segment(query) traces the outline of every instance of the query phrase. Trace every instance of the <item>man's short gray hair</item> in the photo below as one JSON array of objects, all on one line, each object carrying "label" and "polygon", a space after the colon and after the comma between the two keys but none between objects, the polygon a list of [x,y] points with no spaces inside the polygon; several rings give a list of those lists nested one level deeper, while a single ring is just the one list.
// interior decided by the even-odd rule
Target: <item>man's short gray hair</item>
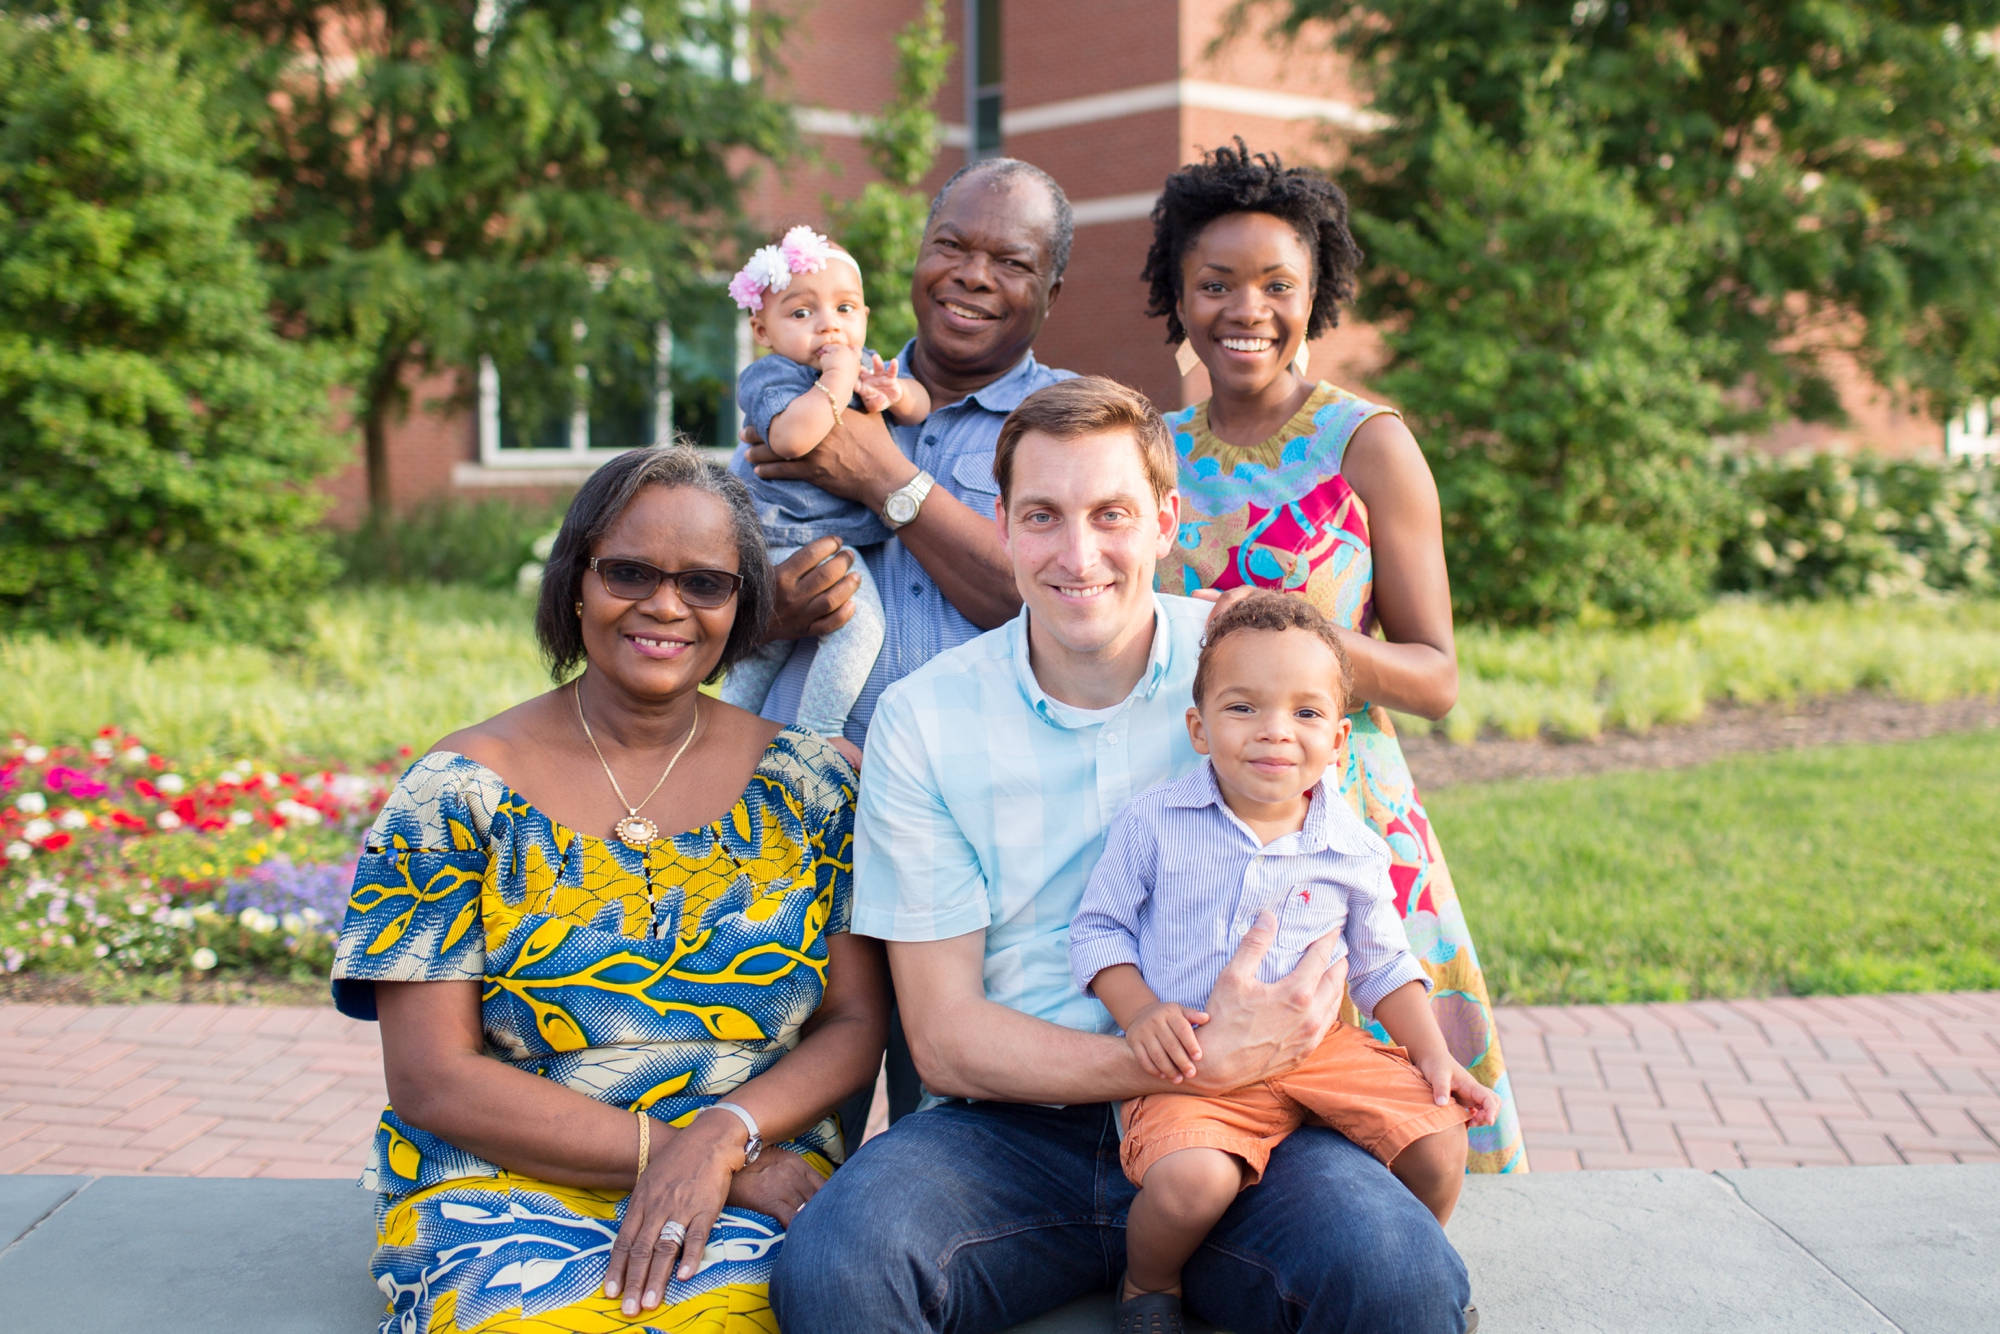
[{"label": "man's short gray hair", "polygon": [[1055,217],[1050,243],[1053,263],[1052,280],[1061,278],[1068,264],[1073,244],[1074,228],[1073,210],[1066,194],[1053,178],[1041,168],[1022,160],[1004,157],[979,160],[962,167],[947,180],[933,199],[926,222],[926,231],[934,224],[953,189],[961,180],[970,176],[991,177],[999,181],[1009,181],[1017,177],[1026,177],[1039,183],[1046,189],[1054,205]]}]

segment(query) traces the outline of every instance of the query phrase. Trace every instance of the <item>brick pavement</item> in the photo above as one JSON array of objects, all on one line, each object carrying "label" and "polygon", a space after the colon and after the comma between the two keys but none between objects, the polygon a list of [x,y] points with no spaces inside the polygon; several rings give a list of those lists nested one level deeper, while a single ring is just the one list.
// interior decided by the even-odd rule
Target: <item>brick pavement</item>
[{"label": "brick pavement", "polygon": [[326,1009],[234,1006],[0,1006],[0,1172],[355,1178],[386,1095],[375,1028]]},{"label": "brick pavement", "polygon": [[[2000,1162],[2000,992],[1591,1007],[1525,1007],[1500,1010],[1499,1022],[1535,1170],[1968,1162]],[[0,1172],[353,1178],[385,1097],[375,1030],[325,1009],[196,1006],[88,1007],[0,1005]]]},{"label": "brick pavement", "polygon": [[1498,1016],[1502,1043],[1513,1079],[1532,1166],[1538,1171],[1673,1167],[1701,1168],[2000,1162],[2000,992],[1505,1009]]}]

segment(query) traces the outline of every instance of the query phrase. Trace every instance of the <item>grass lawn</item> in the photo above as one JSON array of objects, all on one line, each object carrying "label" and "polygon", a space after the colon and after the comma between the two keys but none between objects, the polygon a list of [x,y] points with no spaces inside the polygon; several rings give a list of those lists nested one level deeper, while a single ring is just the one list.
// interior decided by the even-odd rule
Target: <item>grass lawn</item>
[{"label": "grass lawn", "polygon": [[2000,987],[2000,733],[1988,732],[1896,744],[1734,757],[1701,768],[1456,787],[1427,798],[1497,1002],[1554,1003]]}]

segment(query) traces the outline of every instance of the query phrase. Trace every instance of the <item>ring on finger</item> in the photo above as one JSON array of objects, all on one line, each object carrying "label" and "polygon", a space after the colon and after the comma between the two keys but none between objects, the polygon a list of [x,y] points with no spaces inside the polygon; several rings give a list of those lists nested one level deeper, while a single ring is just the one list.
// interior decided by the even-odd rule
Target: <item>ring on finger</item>
[{"label": "ring on finger", "polygon": [[685,1239],[687,1230],[684,1224],[675,1220],[670,1220],[662,1228],[659,1235],[659,1242],[666,1244],[678,1244]]}]

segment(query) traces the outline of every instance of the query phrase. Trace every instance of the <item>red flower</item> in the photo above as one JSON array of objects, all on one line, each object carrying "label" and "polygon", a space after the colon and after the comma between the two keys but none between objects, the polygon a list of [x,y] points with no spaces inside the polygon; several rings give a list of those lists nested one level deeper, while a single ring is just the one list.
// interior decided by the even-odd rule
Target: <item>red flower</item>
[{"label": "red flower", "polygon": [[192,824],[198,821],[200,817],[191,798],[184,797],[174,803],[172,807],[173,811],[185,823]]},{"label": "red flower", "polygon": [[132,785],[134,790],[141,796],[151,800],[163,800],[163,794],[153,783],[145,779],[138,779]]},{"label": "red flower", "polygon": [[145,821],[121,809],[113,809],[109,814],[109,818],[115,827],[129,831],[144,833],[149,829]]},{"label": "red flower", "polygon": [[70,845],[74,840],[72,834],[66,831],[57,831],[42,840],[40,846],[47,851],[58,851]]}]

